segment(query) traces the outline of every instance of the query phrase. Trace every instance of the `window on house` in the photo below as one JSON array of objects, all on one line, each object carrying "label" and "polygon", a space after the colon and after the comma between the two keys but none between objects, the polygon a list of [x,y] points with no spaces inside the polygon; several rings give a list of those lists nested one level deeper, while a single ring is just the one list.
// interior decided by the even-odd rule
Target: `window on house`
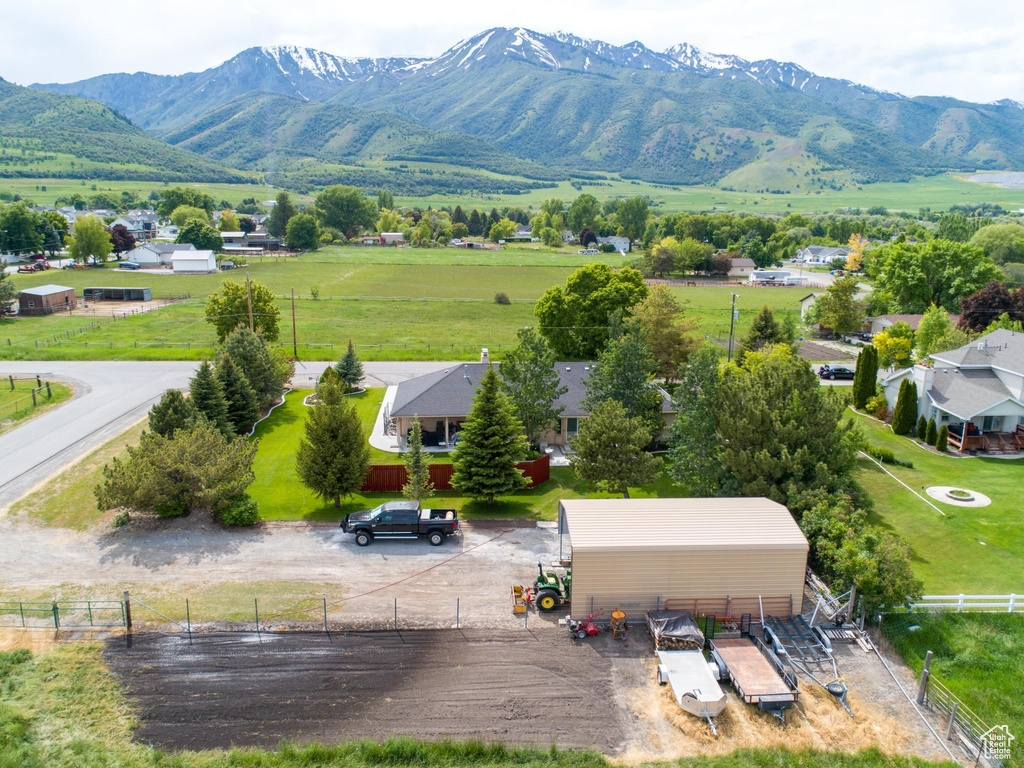
[{"label": "window on house", "polygon": [[576,435],[578,431],[578,418],[574,417],[570,417],[566,419],[566,429],[567,435],[572,436]]}]

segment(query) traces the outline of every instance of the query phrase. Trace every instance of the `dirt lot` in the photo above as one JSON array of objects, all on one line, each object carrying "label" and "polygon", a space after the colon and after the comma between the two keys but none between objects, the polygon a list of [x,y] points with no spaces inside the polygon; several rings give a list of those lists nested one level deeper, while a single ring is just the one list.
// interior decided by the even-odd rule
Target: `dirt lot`
[{"label": "dirt lot", "polygon": [[787,725],[739,701],[730,688],[728,708],[717,718],[719,736],[714,736],[706,724],[679,711],[668,689],[654,684],[656,665],[646,631],[635,627],[625,644],[605,635],[583,642],[572,642],[562,630],[539,624],[529,630],[450,630],[242,635],[197,635],[192,646],[180,636],[142,635],[127,649],[123,639],[109,639],[104,657],[119,676],[141,719],[138,737],[148,743],[176,749],[249,745],[272,746],[283,738],[300,742],[410,735],[414,737],[499,740],[514,744],[597,748],[628,764],[698,754],[723,754],[739,748],[764,747],[812,748],[851,751],[874,746],[888,753],[913,754],[930,759],[946,758],[875,657],[842,645],[836,653],[851,690],[852,719],[828,695],[802,681],[800,705],[789,713]]}]

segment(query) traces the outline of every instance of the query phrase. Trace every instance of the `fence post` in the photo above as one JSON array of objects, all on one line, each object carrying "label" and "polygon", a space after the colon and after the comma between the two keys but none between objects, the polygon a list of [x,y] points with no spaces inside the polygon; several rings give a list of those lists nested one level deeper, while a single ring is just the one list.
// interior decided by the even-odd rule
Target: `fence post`
[{"label": "fence post", "polygon": [[52,603],[52,608],[55,630],[59,630],[59,614],[57,604],[54,600]]},{"label": "fence post", "polygon": [[950,718],[947,727],[945,738],[948,740],[950,739],[955,722],[959,703],[958,701],[954,701],[950,714]]},{"label": "fence post", "polygon": [[39,375],[37,373],[36,378],[37,384],[37,388],[41,388],[42,387],[42,383]]},{"label": "fence post", "polygon": [[329,633],[328,627],[327,610],[327,603],[325,595],[323,598],[323,609],[324,625],[324,629],[325,633]]},{"label": "fence post", "polygon": [[132,621],[129,592],[125,590],[122,596],[124,610],[125,626],[128,633],[132,633]]},{"label": "fence post", "polygon": [[1016,594],[1011,593],[1009,597],[1009,606],[1008,613],[1015,613],[1015,600]]},{"label": "fence post", "polygon": [[931,650],[927,651],[921,675],[917,698],[917,704],[923,704],[927,693],[928,682],[930,678],[930,666],[933,654]]},{"label": "fence post", "polygon": [[964,604],[964,594],[961,593],[959,596],[958,603],[957,612],[962,612]]},{"label": "fence post", "polygon": [[397,596],[394,599],[394,627],[395,631],[398,631],[397,618]]},{"label": "fence post", "polygon": [[260,634],[259,618],[258,609],[258,598],[254,598],[254,604],[256,623],[257,634]]},{"label": "fence post", "polygon": [[34,389],[31,393],[33,403],[33,407],[36,407],[37,405],[36,393]]},{"label": "fence post", "polygon": [[186,625],[189,638],[190,646],[192,643],[191,627],[190,616],[190,605],[189,600],[186,596],[186,619],[187,623]]},{"label": "fence post", "polygon": [[91,628],[93,625],[93,617],[91,609],[91,600],[87,601],[87,606],[89,618],[90,626]]},{"label": "fence post", "polygon": [[460,598],[457,597],[456,616],[456,629],[459,629],[460,623]]},{"label": "fence post", "polygon": [[13,375],[9,375],[10,388],[12,392],[15,388],[14,380],[13,379]]},{"label": "fence post", "polygon": [[21,617],[22,625],[23,629],[26,625],[25,620],[23,603],[19,601],[19,608]]}]

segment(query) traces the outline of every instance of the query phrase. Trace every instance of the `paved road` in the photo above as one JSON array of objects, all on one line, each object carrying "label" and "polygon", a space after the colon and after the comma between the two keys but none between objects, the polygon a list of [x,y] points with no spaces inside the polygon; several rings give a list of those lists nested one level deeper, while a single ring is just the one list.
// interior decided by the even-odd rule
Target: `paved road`
[{"label": "paved road", "polygon": [[[168,389],[186,387],[197,363],[184,361],[139,362],[130,361],[0,361],[0,375],[34,375],[67,381],[75,387],[77,393],[69,402],[0,436],[0,511],[44,480],[141,419],[154,402]],[[368,362],[363,364],[370,384],[376,386],[394,385],[403,380],[458,364],[447,362]],[[295,385],[301,387],[312,387],[316,378],[330,362],[307,362],[297,365]]]}]

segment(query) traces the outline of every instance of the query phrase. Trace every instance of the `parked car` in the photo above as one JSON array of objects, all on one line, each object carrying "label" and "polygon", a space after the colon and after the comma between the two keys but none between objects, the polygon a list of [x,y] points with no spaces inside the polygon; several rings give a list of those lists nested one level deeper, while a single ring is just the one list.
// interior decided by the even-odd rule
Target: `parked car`
[{"label": "parked car", "polygon": [[386,502],[371,510],[365,510],[347,515],[340,526],[345,532],[354,534],[357,546],[368,546],[374,538],[411,539],[426,537],[431,545],[440,546],[447,537],[459,534],[457,512],[453,509],[423,509],[419,501],[392,501]]},{"label": "parked car", "polygon": [[827,379],[831,380],[842,379],[854,379],[855,375],[855,370],[845,367],[832,367],[828,365],[823,365],[819,371],[818,374],[821,379]]}]

